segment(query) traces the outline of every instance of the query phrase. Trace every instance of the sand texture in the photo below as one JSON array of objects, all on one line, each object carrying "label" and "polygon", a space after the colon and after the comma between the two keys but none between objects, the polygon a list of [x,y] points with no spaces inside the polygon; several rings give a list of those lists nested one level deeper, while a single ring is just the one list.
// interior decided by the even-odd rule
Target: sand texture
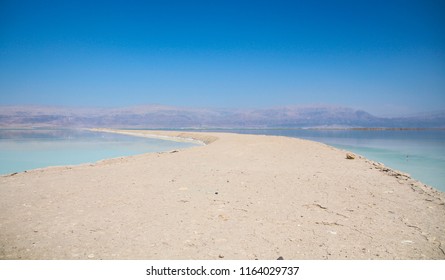
[{"label": "sand texture", "polygon": [[97,162],[78,166],[46,168],[0,177],[0,259],[276,259],[281,256],[285,259],[445,259],[445,195],[410,178],[405,174],[397,172],[358,156],[353,159],[346,159],[346,152],[316,142],[276,136],[259,136],[222,133],[140,132],[175,137],[193,138],[204,142],[208,145],[170,152],[146,154]]}]

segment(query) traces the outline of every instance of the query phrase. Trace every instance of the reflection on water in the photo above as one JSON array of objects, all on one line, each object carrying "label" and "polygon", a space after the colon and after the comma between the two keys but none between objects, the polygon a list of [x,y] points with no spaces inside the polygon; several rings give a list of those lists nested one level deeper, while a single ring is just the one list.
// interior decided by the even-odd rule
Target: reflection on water
[{"label": "reflection on water", "polygon": [[152,152],[158,152],[195,146],[197,144],[189,143],[175,142],[157,139],[134,137],[119,134],[92,132],[83,130],[54,130],[32,129],[19,129],[15,130],[5,129],[0,129],[0,174],[6,174],[50,166],[72,165],[91,162],[95,162],[99,160]]},{"label": "reflection on water", "polygon": [[[48,166],[77,164],[97,161],[103,159],[152,152],[166,151],[174,149],[195,146],[191,143],[181,143],[148,138],[134,137],[124,135],[76,130],[11,130],[0,130],[0,174],[5,174]],[[253,134],[276,135],[301,138],[321,142],[357,153],[375,161],[379,161],[392,168],[409,173],[412,177],[441,190],[445,192],[445,130],[397,131],[371,131],[349,130],[280,130],[274,129],[272,130],[223,130],[229,132]]]}]

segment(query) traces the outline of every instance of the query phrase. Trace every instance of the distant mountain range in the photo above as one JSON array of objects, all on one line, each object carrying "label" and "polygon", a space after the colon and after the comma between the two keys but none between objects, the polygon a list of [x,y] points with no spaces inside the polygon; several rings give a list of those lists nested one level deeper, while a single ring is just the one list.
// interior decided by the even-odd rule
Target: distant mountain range
[{"label": "distant mountain range", "polygon": [[392,118],[377,117],[364,111],[344,107],[322,106],[290,106],[262,109],[225,109],[177,107],[157,105],[147,105],[143,106],[116,108],[77,108],[33,106],[0,106],[0,127],[87,127],[140,128],[445,128],[445,111],[421,114],[412,116]]}]

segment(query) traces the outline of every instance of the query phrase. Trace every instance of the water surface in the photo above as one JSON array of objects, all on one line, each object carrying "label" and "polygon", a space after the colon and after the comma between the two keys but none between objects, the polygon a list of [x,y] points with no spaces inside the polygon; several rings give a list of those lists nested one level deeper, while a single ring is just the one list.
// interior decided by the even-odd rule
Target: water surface
[{"label": "water surface", "polygon": [[445,130],[329,130],[307,129],[244,129],[242,130],[224,130],[231,132],[253,134],[276,135],[301,138],[320,142],[359,154],[369,159],[383,163],[388,167],[408,173],[414,178],[421,181],[442,191],[445,191]]},{"label": "water surface", "polygon": [[[197,144],[178,142],[108,133],[93,132],[82,130],[0,130],[0,175],[49,166],[70,165],[92,162],[105,159],[151,152],[158,152],[190,147]],[[344,130],[275,129],[240,129],[223,131],[250,134],[277,135],[307,139],[324,143],[362,155],[369,159],[383,163],[387,166],[408,173],[414,178],[445,192],[445,130],[384,130],[380,131]]]},{"label": "water surface", "polygon": [[101,160],[106,159],[152,152],[159,152],[196,146],[197,144],[192,143],[168,141],[167,140],[138,137],[109,133],[94,132],[83,130],[56,130],[34,129],[0,129],[0,174],[6,174],[51,166],[72,165],[95,162]]}]

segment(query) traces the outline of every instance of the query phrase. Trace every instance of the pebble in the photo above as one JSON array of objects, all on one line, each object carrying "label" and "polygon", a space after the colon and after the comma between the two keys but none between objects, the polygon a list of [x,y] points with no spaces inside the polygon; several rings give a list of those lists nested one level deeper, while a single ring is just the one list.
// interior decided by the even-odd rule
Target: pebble
[{"label": "pebble", "polygon": [[354,159],[357,157],[355,155],[351,153],[347,153],[346,155],[346,159]]}]

